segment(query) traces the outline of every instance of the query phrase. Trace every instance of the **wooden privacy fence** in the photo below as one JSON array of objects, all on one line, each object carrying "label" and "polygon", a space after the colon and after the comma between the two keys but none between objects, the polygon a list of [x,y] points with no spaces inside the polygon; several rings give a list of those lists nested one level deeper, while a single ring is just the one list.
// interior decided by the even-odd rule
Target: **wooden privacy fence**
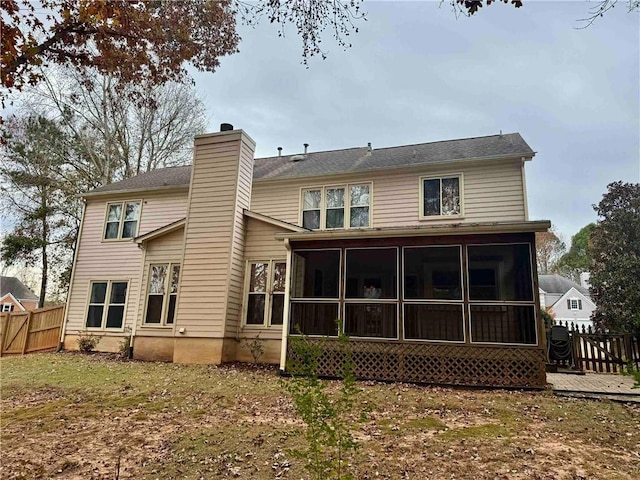
[{"label": "wooden privacy fence", "polygon": [[58,347],[64,315],[65,305],[43,308],[32,311],[4,313],[0,314],[0,355],[22,354],[52,350]]},{"label": "wooden privacy fence", "polygon": [[[550,362],[560,366],[571,367],[577,370],[605,373],[620,373],[631,367],[640,371],[640,337],[629,334],[597,333],[590,326],[586,329],[583,324],[581,328],[576,325],[561,322],[556,325],[567,327],[570,337],[571,356],[565,359],[556,359],[550,358]],[[547,339],[551,338],[548,332]]]}]

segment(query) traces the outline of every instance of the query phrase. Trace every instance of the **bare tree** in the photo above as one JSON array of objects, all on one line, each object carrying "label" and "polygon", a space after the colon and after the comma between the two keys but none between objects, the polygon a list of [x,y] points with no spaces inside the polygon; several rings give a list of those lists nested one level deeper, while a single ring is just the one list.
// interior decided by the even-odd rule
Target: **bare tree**
[{"label": "bare tree", "polygon": [[537,264],[538,272],[540,274],[545,274],[554,273],[559,259],[565,252],[566,248],[564,243],[558,236],[554,227],[552,227],[548,232],[537,232],[535,236]]},{"label": "bare tree", "polygon": [[136,87],[136,93],[126,91],[129,86],[120,84],[112,77],[94,73],[89,76],[70,70],[57,71],[54,75],[48,75],[39,87],[31,92],[28,106],[37,113],[58,119],[74,140],[79,153],[73,166],[84,178],[87,188],[110,183],[158,168],[186,164],[191,161],[193,136],[204,131],[207,123],[204,104],[196,94],[193,86],[176,83],[160,85],[149,84],[140,94],[140,86]]}]

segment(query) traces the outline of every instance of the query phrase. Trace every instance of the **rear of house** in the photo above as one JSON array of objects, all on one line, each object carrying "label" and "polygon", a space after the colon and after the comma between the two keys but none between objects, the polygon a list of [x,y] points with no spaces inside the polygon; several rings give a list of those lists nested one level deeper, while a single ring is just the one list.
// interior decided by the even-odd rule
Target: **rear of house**
[{"label": "rear of house", "polygon": [[362,378],[460,384],[544,386],[545,341],[540,316],[533,233],[548,229],[549,222],[527,220],[525,165],[535,154],[518,133],[377,149],[366,147],[254,159],[255,142],[240,129],[196,137],[193,166],[159,170],[88,192],[74,267],[63,339],[66,348],[74,348],[78,334],[85,331],[102,336],[98,350],[113,351],[130,335],[134,358],[189,363],[215,363],[252,360],[246,342],[257,339],[265,349],[261,361],[280,364],[283,370],[293,354],[288,339],[298,334],[324,339],[321,374],[337,374],[341,358],[336,348],[339,320],[348,335],[357,373]]}]

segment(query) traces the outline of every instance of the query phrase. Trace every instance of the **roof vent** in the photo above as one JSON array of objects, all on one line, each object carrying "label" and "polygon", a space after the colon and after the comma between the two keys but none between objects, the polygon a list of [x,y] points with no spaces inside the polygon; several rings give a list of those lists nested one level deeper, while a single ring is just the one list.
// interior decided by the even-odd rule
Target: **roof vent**
[{"label": "roof vent", "polygon": [[368,142],[367,147],[369,152],[373,151],[372,150],[372,146],[371,142]]},{"label": "roof vent", "polygon": [[278,153],[278,157],[281,157],[282,153],[283,147],[277,147]]},{"label": "roof vent", "polygon": [[232,124],[228,123],[221,123],[220,126],[220,130],[221,132],[232,131],[234,128]]},{"label": "roof vent", "polygon": [[302,144],[304,145],[304,152],[305,156],[307,154],[307,150],[309,146],[309,144],[307,143]]},{"label": "roof vent", "polygon": [[303,160],[305,157],[305,155],[303,155],[297,154],[299,155],[294,155],[291,157],[291,161],[293,162],[297,162]]}]

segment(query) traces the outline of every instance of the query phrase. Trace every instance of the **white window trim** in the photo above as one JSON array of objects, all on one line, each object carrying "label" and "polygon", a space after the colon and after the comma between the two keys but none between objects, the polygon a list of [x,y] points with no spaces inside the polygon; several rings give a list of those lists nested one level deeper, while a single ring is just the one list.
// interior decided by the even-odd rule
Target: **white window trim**
[{"label": "white window trim", "polygon": [[[132,241],[138,234],[142,215],[143,201],[142,199],[127,200],[108,202],[106,205],[103,224],[103,228],[101,242],[113,242]],[[131,204],[134,203],[139,203],[138,215],[135,232],[132,237],[122,238],[122,234],[124,226],[124,220],[126,208],[126,204]],[[114,238],[105,238],[107,229],[109,209],[111,205],[116,205],[118,204],[122,205],[121,216],[119,220],[118,235]]]},{"label": "white window trim", "polygon": [[[127,310],[131,283],[129,279],[95,279],[89,281],[89,285],[86,302],[84,320],[83,319],[84,330],[91,331],[124,332],[125,328]],[[110,305],[110,298],[113,283],[127,283],[127,290],[123,307],[123,312],[122,325],[120,328],[106,327],[108,308]],[[91,298],[92,286],[96,283],[107,283],[107,288],[105,294],[105,299],[103,304],[103,311],[101,325],[100,327],[87,327],[87,320]]]},{"label": "white window trim", "polygon": [[[244,290],[242,317],[242,327],[249,330],[254,329],[282,329],[284,322],[284,311],[283,314],[283,324],[272,324],[272,312],[271,308],[272,298],[274,294],[272,290],[273,282],[275,274],[275,264],[280,263],[284,263],[287,270],[288,267],[286,259],[271,259],[267,260],[261,259],[256,260],[247,260],[245,269]],[[265,308],[262,324],[248,324],[247,320],[250,291],[250,281],[251,265],[259,263],[267,264],[267,281],[265,295]],[[285,284],[285,291],[274,293],[278,295],[282,295],[285,300],[286,291],[289,286]],[[283,308],[287,309],[288,305],[284,304]]]},{"label": "white window trim", "polygon": [[3,303],[1,312],[4,313],[8,313],[12,311],[14,306],[13,303]]},{"label": "white window trim", "polygon": [[[318,210],[314,209],[304,210],[304,193],[308,191],[321,190],[320,213],[320,225],[317,231],[326,230],[335,230],[356,229],[373,228],[372,216],[373,208],[373,181],[365,181],[363,182],[356,182],[340,184],[329,184],[310,187],[303,187],[300,189],[299,202],[299,220],[298,224],[302,227],[304,222],[303,212],[306,211]],[[369,214],[368,218],[369,222],[368,226],[350,227],[351,195],[351,186],[369,185],[369,204],[368,202]],[[336,228],[326,228],[326,215],[327,211],[326,194],[326,189],[337,189],[340,188],[345,188],[344,203],[344,226]]]},{"label": "white window trim", "polygon": [[[580,303],[578,298],[576,297],[571,297],[570,299],[569,297],[570,305],[570,310],[573,311],[580,311]],[[575,301],[575,307],[574,309],[573,305]]]},{"label": "white window trim", "polygon": [[[464,176],[462,172],[456,173],[437,175],[428,175],[419,177],[419,197],[418,201],[419,213],[419,220],[432,220],[455,219],[459,219],[464,218],[465,213],[464,190]],[[460,213],[453,215],[424,215],[424,181],[427,180],[439,179],[440,180],[449,178],[459,178],[460,206]],[[440,204],[442,210],[442,190],[441,188],[440,193],[441,200]]]},{"label": "white window trim", "polygon": [[[176,266],[180,267],[180,271],[178,279],[178,288],[176,294],[176,314],[177,312],[177,300],[179,296],[182,272],[182,268],[179,262],[155,262],[149,264],[147,271],[147,283],[145,291],[144,308],[141,326],[145,328],[173,328],[176,323],[175,313],[174,315],[174,323],[167,323],[169,301],[171,294],[170,290],[172,277],[173,267]],[[153,266],[160,266],[163,265],[167,265],[168,269],[164,287],[165,287],[165,294],[163,294],[163,301],[161,313],[161,319],[160,323],[147,323],[146,320],[150,293],[149,292],[151,284],[150,280],[151,276],[151,270]]]}]

